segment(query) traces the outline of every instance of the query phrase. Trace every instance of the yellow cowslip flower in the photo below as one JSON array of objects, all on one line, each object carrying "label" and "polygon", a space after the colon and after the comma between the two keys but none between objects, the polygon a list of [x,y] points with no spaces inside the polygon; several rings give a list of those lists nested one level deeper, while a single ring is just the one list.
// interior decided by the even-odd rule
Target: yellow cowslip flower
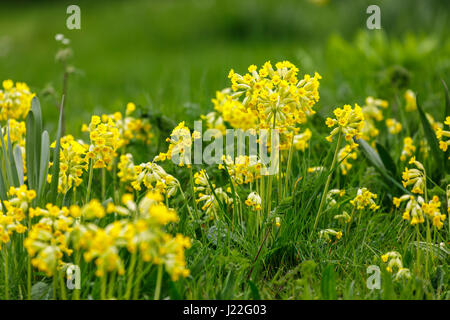
[{"label": "yellow cowslip flower", "polygon": [[356,209],[361,210],[367,207],[374,211],[378,210],[381,206],[377,205],[373,199],[377,199],[377,194],[372,193],[366,188],[361,188],[359,189],[358,189],[356,197],[352,200],[350,202]]},{"label": "yellow cowslip flower", "polygon": [[338,240],[342,238],[343,234],[341,231],[336,231],[332,229],[325,229],[320,231],[319,232],[319,238],[322,239],[323,239],[328,242],[331,242],[331,236],[333,236]]},{"label": "yellow cowslip flower", "polygon": [[379,135],[379,130],[377,129],[375,121],[383,121],[383,114],[379,107],[384,108],[388,108],[388,103],[386,100],[376,99],[370,96],[365,99],[365,105],[361,108],[364,118],[364,125],[361,131],[362,137],[365,141],[370,141],[374,138]]},{"label": "yellow cowslip flower", "polygon": [[223,164],[219,164],[218,167],[221,170],[226,168],[231,179],[234,183],[239,185],[243,184],[247,184],[261,178],[266,169],[259,159],[255,156],[237,156],[234,160],[229,156],[222,156]]},{"label": "yellow cowslip flower", "polygon": [[[80,185],[83,180],[81,178],[83,172],[88,170],[88,160],[85,156],[89,146],[81,141],[76,141],[72,135],[67,135],[61,138],[60,143],[61,150],[60,153],[60,168],[58,184],[58,192],[65,194],[73,187],[74,189]],[[52,142],[51,148],[56,148],[56,142]],[[51,181],[51,175],[49,174],[46,180]]]},{"label": "yellow cowslip flower", "polygon": [[126,154],[121,156],[118,166],[119,169],[118,176],[122,182],[130,183],[133,188],[139,192],[143,183],[147,190],[154,190],[166,195],[168,198],[174,195],[180,186],[179,182],[176,178],[169,174],[160,166],[153,162],[143,163],[139,165],[134,165],[132,155],[130,154]]},{"label": "yellow cowslip flower", "polygon": [[253,211],[257,211],[261,210],[261,197],[255,192],[251,192],[248,196],[246,200],[245,199],[245,204]]},{"label": "yellow cowslip flower", "polygon": [[32,201],[36,196],[36,192],[33,190],[28,190],[26,185],[23,185],[17,188],[11,187],[7,193],[8,199],[2,202],[4,206],[0,205],[0,251],[3,243],[7,243],[10,241],[11,237],[14,232],[20,234],[24,233],[28,228],[22,223],[25,220],[28,209]]},{"label": "yellow cowslip flower", "polygon": [[407,206],[406,204],[405,210],[402,215],[402,219],[410,221],[410,225],[414,225],[425,222],[422,206],[424,202],[423,198],[420,196],[417,197],[417,199],[411,195],[406,194],[398,198],[394,196],[393,201],[394,204],[398,209],[403,201],[407,201]]},{"label": "yellow cowslip flower", "polygon": [[393,118],[389,118],[387,119],[386,120],[386,125],[388,129],[389,133],[394,135],[400,133],[402,129],[402,126],[400,122]]},{"label": "yellow cowslip flower", "polygon": [[307,128],[303,133],[296,135],[294,135],[293,142],[294,147],[298,150],[301,150],[303,153],[309,146],[308,141],[311,139],[312,135],[312,134],[311,130]]},{"label": "yellow cowslip flower", "polygon": [[191,148],[193,140],[200,139],[201,137],[199,132],[193,132],[192,136],[189,128],[185,126],[185,121],[179,123],[177,127],[174,128],[169,138],[165,139],[169,144],[168,151],[165,153],[161,153],[154,158],[154,162],[165,161],[166,159],[171,160],[174,156],[179,158],[178,159],[172,159],[177,162],[177,165],[181,167],[185,165],[189,168],[191,164]]},{"label": "yellow cowslip flower", "polygon": [[83,128],[89,132],[91,144],[85,158],[92,160],[93,168],[104,168],[111,164],[116,155],[116,151],[119,146],[120,140],[120,133],[113,119],[105,114],[101,117],[93,115],[91,119],[90,126]]},{"label": "yellow cowslip flower", "polygon": [[345,211],[344,210],[342,214],[335,215],[333,218],[339,221],[340,223],[345,224],[349,223],[351,220],[351,216]]},{"label": "yellow cowslip flower", "polygon": [[[221,208],[217,198],[224,204],[233,205],[233,200],[227,193],[227,192],[231,193],[231,190],[224,191],[221,187],[216,188],[215,184],[211,183],[211,185],[208,182],[209,177],[208,177],[206,172],[203,168],[202,170],[194,174],[194,182],[195,184],[194,191],[198,197],[195,201],[202,204],[201,209],[205,214],[207,218],[211,220],[217,218],[217,214]],[[212,191],[211,186],[215,189],[214,190],[214,194]]]},{"label": "yellow cowslip flower", "polygon": [[64,254],[70,256],[74,250],[69,248],[66,234],[72,230],[73,219],[69,214],[69,209],[65,207],[60,208],[51,204],[47,204],[46,209],[42,209],[38,207],[34,209],[30,207],[30,217],[40,217],[39,222],[33,225],[24,242],[24,246],[31,258],[31,262],[34,267],[45,273],[49,276],[53,276],[57,270],[64,264],[63,261]]},{"label": "yellow cowslip flower", "polygon": [[322,166],[318,166],[314,167],[309,167],[307,170],[308,173],[312,173],[324,171],[326,168]]},{"label": "yellow cowslip flower", "polygon": [[396,274],[394,278],[394,280],[398,280],[402,278],[408,278],[410,277],[410,273],[409,269],[403,267],[402,258],[400,254],[396,251],[391,251],[384,254],[381,256],[381,260],[385,263],[387,263],[386,270],[390,273],[396,272]]},{"label": "yellow cowslip flower", "polygon": [[424,202],[422,204],[422,209],[427,216],[432,220],[432,224],[438,228],[436,229],[441,229],[443,226],[443,221],[445,221],[446,217],[446,215],[441,213],[440,211],[441,203],[438,196],[433,196],[432,201],[431,199],[428,203]]},{"label": "yellow cowslip flower", "polygon": [[135,104],[131,102],[127,104],[125,116],[123,116],[121,112],[116,112],[107,116],[107,117],[112,119],[119,132],[119,136],[118,149],[130,144],[132,140],[141,141],[148,145],[153,137],[153,133],[151,131],[151,125],[148,119],[136,118],[130,115],[136,110]]},{"label": "yellow cowslip flower", "polygon": [[4,141],[7,141],[8,135],[7,129],[9,129],[9,137],[13,145],[19,145],[19,146],[24,148],[25,147],[26,125],[24,121],[18,121],[14,119],[10,119],[8,122],[7,126],[2,128],[2,130]]},{"label": "yellow cowslip flower", "polygon": [[405,110],[409,112],[414,111],[418,108],[417,107],[416,94],[411,90],[409,89],[405,91],[404,97],[406,101]]},{"label": "yellow cowslip flower", "polygon": [[213,101],[216,111],[222,115],[224,121],[228,122],[233,128],[247,129],[253,127],[259,134],[259,129],[277,129],[280,134],[280,150],[290,149],[293,135],[298,133],[298,125],[306,122],[307,117],[314,114],[313,106],[319,99],[318,87],[321,77],[317,72],[313,77],[305,74],[302,80],[297,78],[299,69],[288,61],[277,62],[274,69],[270,62],[266,62],[259,70],[254,64],[250,66],[247,73],[243,76],[231,70],[228,76],[231,81],[231,89],[226,89],[218,93]]},{"label": "yellow cowslip flower", "polygon": [[413,156],[415,151],[416,151],[416,146],[414,146],[413,141],[411,137],[405,137],[403,141],[404,143],[403,149],[401,153],[400,160],[403,161],[404,161],[409,157]]},{"label": "yellow cowslip flower", "polygon": [[4,90],[0,89],[0,120],[16,119],[17,120],[21,119],[25,119],[28,113],[31,106],[31,102],[35,94],[30,92],[30,90],[25,83],[18,82],[14,85],[13,80],[4,80],[2,84]]},{"label": "yellow cowslip flower", "polygon": [[412,157],[409,162],[409,164],[413,164],[417,167],[409,170],[406,166],[402,176],[402,183],[405,188],[410,185],[413,185],[412,192],[418,194],[423,194],[426,182],[425,171],[424,167],[420,162],[416,161],[415,157]]},{"label": "yellow cowslip flower", "polygon": [[[436,136],[439,141],[439,146],[441,150],[445,152],[447,151],[450,144],[450,129],[448,130],[444,130],[441,128],[437,127],[436,132]],[[444,120],[444,124],[450,127],[450,116],[447,116],[445,122]],[[447,139],[445,142],[444,138],[448,138]]]},{"label": "yellow cowslip flower", "polygon": [[347,175],[348,171],[352,168],[353,165],[348,161],[351,159],[355,160],[357,159],[357,155],[356,151],[354,151],[350,145],[346,145],[346,146],[340,149],[338,153],[338,156],[339,166],[343,175]]},{"label": "yellow cowslip flower", "polygon": [[201,120],[205,120],[207,128],[210,129],[214,129],[219,130],[222,135],[226,134],[226,125],[225,125],[223,117],[217,112],[209,112],[209,113],[205,115],[201,115]]},{"label": "yellow cowslip flower", "polygon": [[362,138],[362,130],[364,126],[364,116],[361,107],[356,104],[353,110],[350,105],[346,105],[342,108],[337,108],[333,111],[336,118],[326,118],[326,124],[329,128],[339,125],[333,129],[328,137],[326,137],[327,141],[332,142],[334,135],[340,134],[344,134],[346,142],[349,142],[351,148],[353,149],[357,147],[357,144],[352,140]]}]

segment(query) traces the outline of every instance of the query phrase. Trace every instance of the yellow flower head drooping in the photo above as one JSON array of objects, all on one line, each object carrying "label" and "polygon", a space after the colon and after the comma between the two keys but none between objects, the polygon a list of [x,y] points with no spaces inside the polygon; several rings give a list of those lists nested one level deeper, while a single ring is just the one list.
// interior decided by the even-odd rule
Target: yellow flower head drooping
[{"label": "yellow flower head drooping", "polygon": [[311,130],[307,128],[303,133],[296,135],[294,135],[294,138],[293,143],[295,148],[303,152],[309,147],[308,141],[311,139],[312,135],[312,134]]},{"label": "yellow flower head drooping", "polygon": [[251,192],[248,196],[246,200],[245,199],[245,204],[253,211],[257,211],[261,210],[261,197],[255,192]]},{"label": "yellow flower head drooping", "polygon": [[403,141],[404,143],[403,149],[401,153],[400,160],[403,161],[412,156],[413,156],[416,150],[416,146],[414,146],[413,141],[411,137],[405,137]]},{"label": "yellow flower head drooping", "polygon": [[[213,183],[210,184],[208,181],[209,177],[203,168],[202,170],[194,174],[194,181],[195,185],[194,190],[197,197],[196,202],[201,204],[201,210],[204,212],[207,219],[211,220],[215,218],[218,218],[217,214],[221,209],[220,205],[217,199],[226,205],[233,205],[233,199],[226,193],[232,191],[230,190],[225,191],[220,187],[218,187]],[[210,187],[214,188],[214,192]]]},{"label": "yellow flower head drooping", "polygon": [[116,155],[116,151],[120,144],[120,133],[112,117],[105,115],[101,117],[94,115],[91,119],[89,126],[85,129],[89,132],[91,144],[86,155],[87,158],[92,160],[93,166],[95,168],[104,168],[111,164]]},{"label": "yellow flower head drooping", "polygon": [[2,84],[3,89],[0,87],[0,120],[4,120],[13,119],[17,120],[21,119],[25,119],[30,109],[31,105],[31,101],[35,94],[30,92],[30,90],[25,83],[18,82],[14,85],[13,80],[4,80]]},{"label": "yellow flower head drooping", "polygon": [[[445,121],[444,122],[445,125],[449,127],[449,129],[447,130],[443,130],[442,128],[438,127],[436,129],[436,135],[439,141],[439,146],[441,150],[445,152],[447,151],[449,146],[450,146],[450,116],[447,116]],[[449,158],[450,160],[450,155]]]},{"label": "yellow flower head drooping", "polygon": [[409,162],[409,164],[413,164],[417,167],[409,170],[407,166],[402,174],[402,183],[405,188],[412,185],[413,187],[411,191],[417,194],[423,194],[426,182],[425,170],[422,164],[415,159],[415,157],[412,157]]},{"label": "yellow flower head drooping", "polygon": [[397,280],[405,278],[410,278],[410,273],[409,269],[403,267],[402,258],[402,256],[396,251],[391,251],[384,254],[381,257],[382,262],[388,264],[386,265],[386,269],[389,273],[393,273],[395,272],[394,280]]},{"label": "yellow flower head drooping", "polygon": [[165,194],[168,198],[174,195],[180,187],[180,183],[176,178],[169,174],[159,165],[153,162],[142,163],[136,166],[133,162],[133,158],[131,154],[126,154],[121,156],[120,161],[118,166],[119,170],[118,175],[122,182],[129,182],[133,188],[139,192],[142,188],[142,183],[148,191],[157,191],[162,194]]},{"label": "yellow flower head drooping", "polygon": [[161,153],[153,159],[156,162],[161,161],[165,161],[166,159],[174,161],[177,165],[181,167],[186,164],[189,168],[191,164],[191,149],[193,141],[197,139],[201,139],[200,133],[195,131],[191,134],[191,132],[189,128],[185,126],[185,121],[178,123],[178,126],[174,128],[169,138],[165,140],[170,144],[167,153]]},{"label": "yellow flower head drooping", "polygon": [[372,193],[366,188],[360,188],[362,189],[358,189],[356,197],[352,200],[350,202],[356,209],[361,210],[367,207],[374,211],[378,210],[381,207],[375,203],[374,199],[376,199],[377,195],[373,193]]},{"label": "yellow flower head drooping", "polygon": [[234,183],[239,185],[242,184],[247,184],[261,178],[262,174],[267,170],[260,160],[255,156],[246,156],[239,155],[234,160],[229,156],[223,156],[223,164],[219,164],[219,169],[226,169],[233,182]]},{"label": "yellow flower head drooping", "polygon": [[[90,146],[80,141],[76,141],[72,135],[67,135],[61,138],[60,143],[61,150],[60,153],[60,167],[58,187],[58,192],[65,194],[69,191],[70,188],[75,188],[79,186],[83,180],[81,177],[84,172],[88,170],[88,158],[85,157]],[[56,142],[52,142],[51,148],[56,148]],[[47,178],[51,180],[51,175]]]},{"label": "yellow flower head drooping", "polygon": [[409,112],[414,111],[418,108],[417,107],[416,94],[411,90],[409,89],[405,91],[404,97],[406,101],[405,110]]},{"label": "yellow flower head drooping", "polygon": [[399,208],[403,202],[407,202],[405,209],[402,214],[402,218],[405,220],[410,221],[410,224],[413,225],[424,223],[425,219],[424,214],[422,207],[424,200],[421,196],[415,197],[411,195],[405,194],[399,198],[395,197],[393,198],[393,202],[396,207]]},{"label": "yellow flower head drooping", "polygon": [[348,161],[352,160],[356,160],[357,159],[357,155],[356,151],[352,149],[350,145],[346,145],[346,146],[339,150],[338,154],[339,166],[343,175],[347,175],[348,171],[352,168],[353,165]]},{"label": "yellow flower head drooping", "polygon": [[319,237],[320,239],[324,239],[325,241],[330,242],[332,241],[332,237],[335,237],[337,241],[338,240],[342,238],[343,234],[341,231],[336,231],[332,229],[326,229],[319,231]]},{"label": "yellow flower head drooping", "polygon": [[441,229],[446,218],[446,215],[441,213],[440,211],[441,203],[438,196],[434,196],[427,204],[426,202],[422,203],[422,209],[427,216],[431,219],[432,223],[437,229]]},{"label": "yellow flower head drooping", "polygon": [[362,130],[364,126],[364,116],[361,108],[356,103],[354,109],[350,105],[346,105],[342,108],[337,108],[333,111],[336,118],[326,118],[326,125],[331,128],[337,125],[326,139],[330,142],[333,140],[333,136],[340,134],[344,134],[345,140],[349,143],[351,148],[353,149],[357,147],[357,144],[352,140],[362,138]]},{"label": "yellow flower head drooping", "polygon": [[386,120],[386,125],[388,129],[389,133],[395,135],[401,132],[402,128],[402,126],[400,122],[393,118],[389,118],[387,119]]},{"label": "yellow flower head drooping", "polygon": [[361,109],[364,116],[364,125],[362,129],[362,138],[367,141],[370,141],[378,135],[379,131],[376,126],[376,121],[383,121],[383,113],[379,108],[388,108],[388,103],[386,100],[376,99],[370,96],[365,99],[365,104]]}]

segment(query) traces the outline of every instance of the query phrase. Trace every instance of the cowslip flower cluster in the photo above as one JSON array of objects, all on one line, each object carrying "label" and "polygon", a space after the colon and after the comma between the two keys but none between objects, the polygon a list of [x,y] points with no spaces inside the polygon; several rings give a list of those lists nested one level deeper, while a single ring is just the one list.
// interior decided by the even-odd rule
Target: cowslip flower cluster
[{"label": "cowslip flower cluster", "polygon": [[[83,181],[81,177],[84,172],[88,170],[88,159],[86,155],[89,145],[85,144],[81,141],[76,141],[72,135],[67,135],[61,138],[60,143],[61,148],[60,155],[60,168],[58,184],[58,192],[65,194],[72,188],[76,189]],[[47,178],[47,179],[50,184],[51,178],[50,173]],[[57,142],[53,142],[51,147],[55,148]]]},{"label": "cowslip flower cluster", "polygon": [[[217,213],[221,210],[220,205],[217,199],[219,199],[223,204],[228,205],[233,205],[233,199],[227,194],[232,192],[230,187],[225,192],[222,187],[218,187],[213,183],[209,184],[208,180],[209,178],[207,175],[206,171],[203,169],[194,174],[194,184],[195,182],[194,192],[198,193],[197,196],[198,197],[195,201],[202,204],[201,209],[210,220],[218,218]],[[214,188],[214,193],[212,189],[212,188]]]},{"label": "cowslip flower cluster", "polygon": [[347,175],[348,171],[354,166],[348,161],[351,160],[356,160],[357,158],[357,154],[355,150],[349,145],[346,145],[346,146],[340,149],[338,153],[339,167],[343,175]]},{"label": "cowslip flower cluster", "polygon": [[132,140],[141,141],[148,145],[153,137],[153,133],[151,131],[151,125],[148,119],[136,118],[131,115],[136,109],[135,103],[129,102],[126,107],[125,117],[121,112],[116,112],[113,114],[107,116],[114,120],[115,125],[118,129],[120,138],[118,144],[118,149],[123,147],[129,145]]},{"label": "cowslip flower cluster", "polygon": [[245,204],[253,211],[257,211],[261,210],[261,197],[255,192],[251,192],[248,196],[246,200],[245,199]]},{"label": "cowslip flower cluster", "polygon": [[70,232],[74,220],[67,207],[59,207],[48,203],[44,209],[38,207],[34,209],[30,208],[29,213],[31,218],[40,217],[39,222],[34,224],[29,232],[27,237],[24,242],[24,246],[31,258],[31,264],[36,268],[45,273],[49,276],[53,276],[64,263],[63,258],[65,253],[68,257],[72,254],[73,250],[68,247],[68,243],[66,233]]},{"label": "cowslip flower cluster", "polygon": [[385,263],[387,263],[386,270],[390,273],[396,272],[394,279],[397,280],[401,278],[410,278],[410,273],[409,269],[403,267],[402,258],[400,254],[396,251],[391,251],[384,254],[381,256],[381,260]]},{"label": "cowslip flower cluster", "polygon": [[182,167],[186,164],[189,169],[191,162],[191,149],[193,141],[201,138],[201,133],[194,131],[191,136],[190,129],[186,126],[184,121],[180,123],[174,128],[169,138],[165,140],[170,144],[166,153],[161,153],[154,158],[154,162],[169,160],[171,160],[179,166]]},{"label": "cowslip flower cluster", "polygon": [[328,191],[326,198],[328,207],[333,207],[337,205],[337,201],[335,199],[336,196],[341,197],[343,197],[344,196],[346,192],[345,189],[332,189]]},{"label": "cowslip flower cluster", "polygon": [[383,121],[383,114],[379,107],[384,108],[388,108],[388,103],[386,100],[376,99],[372,97],[367,97],[365,101],[365,105],[361,109],[364,116],[364,125],[361,131],[363,140],[369,141],[378,136],[379,132],[376,126],[375,121]]},{"label": "cowslip flower cluster", "polygon": [[381,207],[375,203],[374,199],[377,199],[377,194],[372,193],[366,188],[361,188],[359,189],[358,189],[356,197],[352,200],[350,202],[356,209],[361,210],[367,207],[374,211],[378,210]]},{"label": "cowslip flower cluster", "polygon": [[395,197],[393,198],[393,202],[396,207],[399,208],[402,202],[407,201],[407,203],[404,211],[402,214],[402,218],[409,221],[412,226],[417,224],[424,223],[425,220],[424,215],[422,208],[422,204],[424,203],[424,199],[420,196],[417,197],[417,199],[411,195],[405,194],[399,198]]},{"label": "cowslip flower cluster", "polygon": [[[448,130],[442,130],[444,129],[438,127],[436,131],[436,135],[439,141],[439,146],[441,150],[445,152],[447,151],[450,144],[450,129]],[[445,122],[444,120],[444,124],[450,127],[450,116],[447,116]],[[444,138],[447,138],[447,140],[444,140]]]},{"label": "cowslip flower cluster", "polygon": [[402,124],[399,122],[394,118],[387,118],[385,122],[389,133],[394,135],[400,133],[402,129]]},{"label": "cowslip flower cluster", "polygon": [[311,130],[307,128],[305,131],[300,134],[296,135],[294,135],[293,142],[293,144],[296,150],[299,150],[303,152],[309,147],[309,144],[308,143],[312,136],[312,134]]},{"label": "cowslip flower cluster", "polygon": [[25,119],[30,109],[31,105],[31,101],[35,94],[30,92],[30,90],[26,84],[21,82],[17,82],[14,86],[14,82],[11,80],[4,80],[2,84],[3,89],[0,89],[0,120],[17,119]]},{"label": "cowslip flower cluster", "polygon": [[332,241],[332,237],[334,237],[338,240],[342,238],[343,234],[342,231],[336,231],[332,229],[326,229],[319,231],[319,237],[320,239],[324,239],[325,241],[330,242]]},{"label": "cowslip flower cluster", "polygon": [[85,158],[91,159],[94,168],[105,168],[112,163],[113,160],[116,155],[116,151],[119,146],[120,140],[120,133],[113,119],[106,115],[102,115],[102,117],[94,115],[91,119],[89,126],[83,126],[82,130],[89,132],[91,144]]},{"label": "cowslip flower cluster", "polygon": [[364,126],[364,116],[361,107],[355,104],[354,110],[350,105],[346,105],[342,108],[337,108],[333,111],[336,118],[326,118],[326,125],[331,128],[338,124],[338,126],[331,131],[329,136],[326,137],[327,141],[332,142],[334,136],[340,134],[344,134],[346,142],[349,142],[351,148],[353,149],[357,147],[357,144],[352,140],[362,138],[362,130]]},{"label": "cowslip flower cluster", "polygon": [[[223,136],[226,132],[226,125],[225,125],[223,117],[217,112],[209,112],[209,113],[205,115],[201,115],[201,119],[204,120],[208,129],[214,129],[218,130]],[[226,122],[230,122],[229,120]]]},{"label": "cowslip flower cluster", "polygon": [[401,153],[400,160],[403,161],[412,156],[413,156],[416,150],[416,146],[414,146],[413,141],[411,137],[405,137],[403,141],[404,145]]},{"label": "cowslip flower cluster", "polygon": [[4,141],[8,141],[8,132],[9,134],[9,138],[13,146],[14,145],[18,145],[23,148],[25,147],[26,125],[24,121],[18,121],[14,119],[10,119],[7,126],[2,128],[2,130]]},{"label": "cowslip flower cluster", "polygon": [[416,110],[417,108],[416,94],[411,90],[409,89],[405,91],[404,97],[406,102],[405,109],[406,111],[411,112]]},{"label": "cowslip flower cluster", "polygon": [[260,160],[255,156],[237,156],[234,160],[229,156],[224,155],[222,159],[224,164],[219,164],[218,167],[221,171],[222,170],[226,169],[233,182],[238,185],[251,183],[260,178],[267,170]]},{"label": "cowslip flower cluster", "polygon": [[133,188],[139,192],[142,188],[142,183],[148,191],[156,190],[162,194],[165,194],[168,198],[174,195],[180,187],[179,181],[174,177],[166,172],[161,166],[153,162],[142,163],[138,165],[134,165],[132,154],[125,154],[120,157],[120,161],[118,165],[119,173],[118,171],[118,176],[122,182],[130,183]]},{"label": "cowslip flower cluster", "polygon": [[0,205],[0,248],[1,250],[1,245],[9,242],[13,233],[15,232],[19,234],[24,233],[28,228],[22,223],[25,220],[28,209],[32,201],[36,196],[36,192],[33,190],[28,190],[26,185],[23,185],[17,188],[11,187],[7,194],[9,200],[3,201],[3,205]]},{"label": "cowslip flower cluster", "polygon": [[312,77],[306,73],[302,79],[298,78],[299,69],[289,61],[277,62],[274,69],[270,62],[266,62],[260,69],[254,65],[249,66],[247,74],[241,75],[231,70],[228,76],[231,81],[231,90],[227,89],[217,94],[217,98],[213,101],[215,108],[232,127],[244,129],[248,128],[263,129],[277,129],[280,134],[280,150],[288,149],[292,142],[292,138],[299,130],[298,125],[306,122],[307,117],[314,114],[313,106],[319,99],[318,87],[321,76],[317,73]]},{"label": "cowslip flower cluster", "polygon": [[411,185],[413,186],[411,192],[417,194],[423,194],[426,182],[425,170],[422,164],[415,159],[413,156],[408,163],[416,166],[416,168],[409,169],[408,167],[405,167],[404,171],[402,174],[402,183],[405,188]]}]

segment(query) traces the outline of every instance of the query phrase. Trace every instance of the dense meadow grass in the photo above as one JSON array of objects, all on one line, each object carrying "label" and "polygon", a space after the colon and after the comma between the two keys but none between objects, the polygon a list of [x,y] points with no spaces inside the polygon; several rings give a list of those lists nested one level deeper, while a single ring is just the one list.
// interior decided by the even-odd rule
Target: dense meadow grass
[{"label": "dense meadow grass", "polygon": [[[275,1],[195,1],[151,1],[81,2],[82,30],[66,30],[66,4],[52,1],[24,2],[19,6],[1,4],[0,17],[0,78],[5,81],[0,92],[2,133],[0,194],[3,212],[0,216],[0,299],[449,299],[449,207],[450,187],[448,139],[450,135],[450,104],[447,86],[450,82],[449,4],[444,1],[380,1],[383,29],[365,29],[367,1]],[[225,128],[279,129],[281,133],[280,170],[273,175],[260,176],[255,166],[225,161],[225,165],[176,165],[168,159],[171,150],[195,144],[194,120],[223,133]],[[67,288],[65,277],[74,264],[80,268],[80,289]],[[20,101],[8,104],[2,95],[15,90],[22,94]],[[380,288],[373,288],[373,269],[380,270]],[[189,134],[187,141],[174,140],[180,132]],[[63,34],[71,43],[55,40],[55,34]],[[282,80],[297,89],[286,92]],[[216,92],[228,87],[232,90],[216,96]],[[64,94],[64,118],[59,117]],[[255,104],[243,99],[254,94]],[[242,96],[225,96],[242,91]]]}]

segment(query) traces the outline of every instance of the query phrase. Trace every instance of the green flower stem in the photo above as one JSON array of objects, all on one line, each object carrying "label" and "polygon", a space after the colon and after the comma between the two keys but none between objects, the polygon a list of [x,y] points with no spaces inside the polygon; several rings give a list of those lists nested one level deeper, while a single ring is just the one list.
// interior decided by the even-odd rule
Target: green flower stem
[{"label": "green flower stem", "polygon": [[101,278],[101,300],[106,300],[106,291],[107,277],[107,273],[105,273]]},{"label": "green flower stem", "polygon": [[7,249],[5,245],[3,249],[4,257],[4,272],[5,282],[4,286],[5,296],[5,300],[9,300],[9,284],[8,277],[9,273],[8,266],[8,260]]},{"label": "green flower stem", "polygon": [[92,182],[93,172],[93,168],[92,159],[90,159],[89,166],[89,174],[88,185],[86,195],[86,199],[85,203],[88,203],[90,201],[90,197]]},{"label": "green flower stem", "polygon": [[101,188],[102,192],[102,199],[105,199],[106,189],[106,168],[102,168],[102,190]]},{"label": "green flower stem", "polygon": [[198,212],[197,205],[195,197],[194,184],[193,174],[192,165],[189,169],[190,182],[192,194],[193,201],[195,213],[195,215],[197,218],[199,217]]},{"label": "green flower stem", "polygon": [[143,259],[139,259],[137,267],[137,273],[136,282],[134,288],[133,296],[133,300],[137,300],[139,296],[140,288],[140,284],[144,275],[143,270]]},{"label": "green flower stem", "polygon": [[334,167],[335,167],[337,161],[338,155],[339,150],[342,138],[342,134],[340,129],[338,135],[338,139],[333,159],[328,176],[322,195],[318,211],[316,217],[314,225],[312,230],[312,234],[314,232],[318,224],[318,223],[325,201],[331,179]]},{"label": "green flower stem", "polygon": [[128,271],[128,278],[125,296],[124,297],[125,300],[129,300],[131,296],[131,291],[134,275],[134,271],[136,263],[137,257],[137,252],[134,252],[132,255],[130,265]]},{"label": "green flower stem", "polygon": [[65,285],[66,285],[64,281],[64,272],[59,273],[58,271],[58,277],[60,280],[61,294],[62,300],[67,300],[66,290]]},{"label": "green flower stem", "polygon": [[162,280],[163,270],[163,264],[160,264],[158,267],[157,280],[155,290],[154,300],[159,300],[160,296]]},{"label": "green flower stem", "polygon": [[[31,295],[32,271],[31,260],[31,256],[27,254],[27,299],[30,300],[31,300]],[[28,213],[28,222],[27,233],[28,235],[30,228],[31,230],[31,218],[29,212]]]}]

